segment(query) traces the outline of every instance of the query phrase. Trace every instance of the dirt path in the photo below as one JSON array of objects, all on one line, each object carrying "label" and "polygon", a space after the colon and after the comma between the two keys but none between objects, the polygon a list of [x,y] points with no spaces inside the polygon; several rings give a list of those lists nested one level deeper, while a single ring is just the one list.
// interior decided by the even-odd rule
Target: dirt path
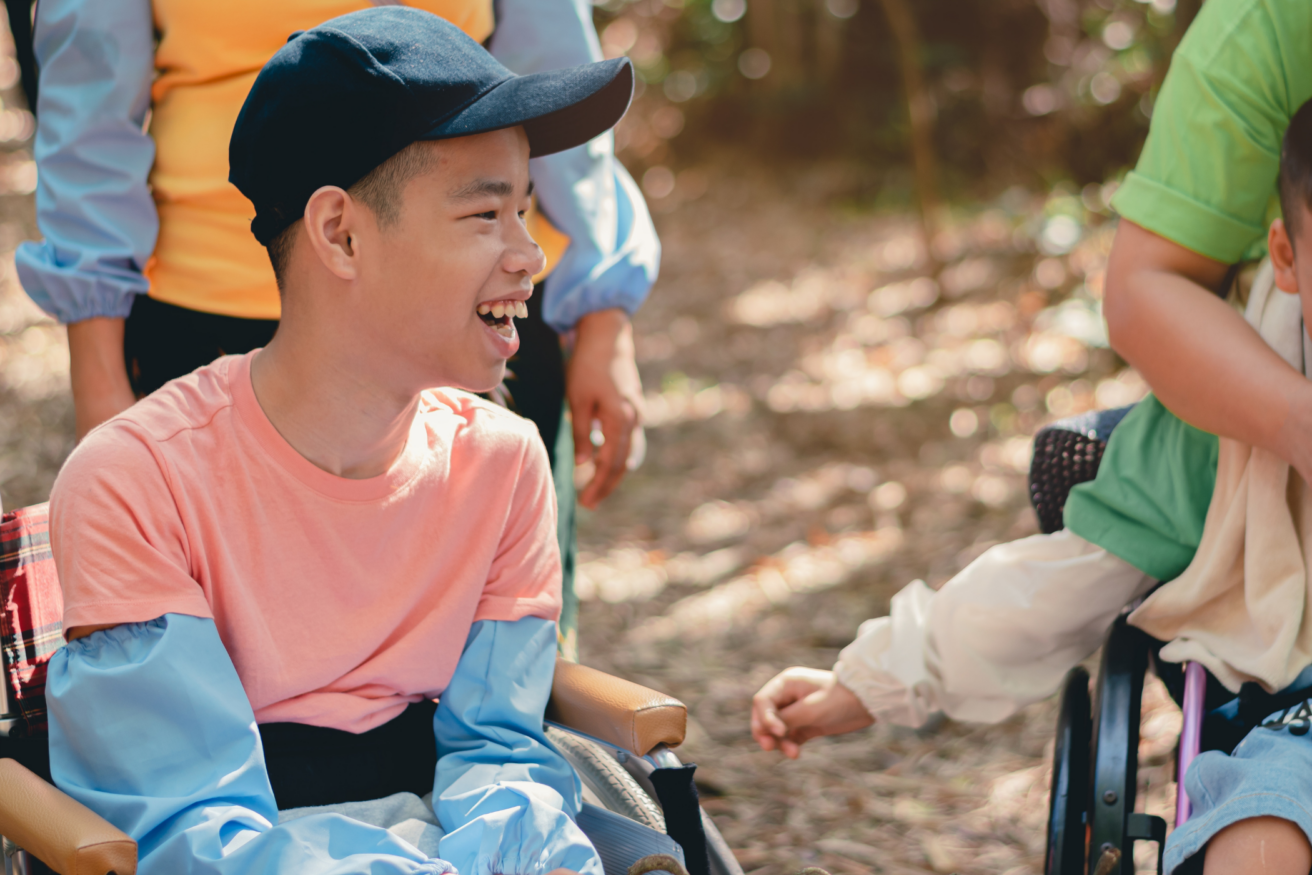
[{"label": "dirt path", "polygon": [[[699,762],[709,808],[747,869],[779,874],[813,863],[841,872],[1040,872],[1047,785],[1055,702],[1039,703],[996,728],[941,723],[920,732],[885,725],[848,738],[814,742],[798,763],[755,750],[746,734],[750,695],[775,672],[790,663],[829,668],[862,619],[886,614],[891,594],[916,577],[937,586],[990,545],[1036,531],[1026,492],[1030,437],[1053,416],[1136,401],[1143,386],[1103,347],[1097,307],[1111,228],[1074,195],[1037,200],[1015,192],[957,219],[937,247],[948,266],[937,285],[923,277],[924,264],[911,219],[849,215],[807,201],[815,177],[713,175],[709,192],[662,215],[663,278],[637,322],[651,421],[649,462],[605,508],[582,523],[583,659],[683,697],[694,719],[684,756]],[[1172,809],[1169,758],[1179,714],[1155,686],[1145,704],[1144,795],[1153,811]]]},{"label": "dirt path", "polygon": [[[1073,195],[1040,200],[1017,192],[956,219],[937,247],[948,267],[937,284],[923,277],[925,262],[909,219],[849,214],[824,204],[824,174],[748,176],[730,167],[705,171],[685,203],[657,205],[665,253],[662,279],[637,321],[650,424],[648,462],[599,513],[582,515],[583,660],[677,695],[691,706],[691,731],[683,756],[699,763],[706,804],[749,872],[784,873],[815,863],[839,873],[1018,873],[1040,871],[1053,703],[1039,703],[996,728],[940,723],[920,731],[884,726],[846,738],[814,742],[799,763],[754,751],[746,732],[750,693],[789,663],[828,667],[863,619],[884,614],[891,594],[916,577],[938,586],[988,545],[1035,531],[1024,485],[1030,435],[1053,415],[1127,403],[1142,393],[1140,382],[1099,345],[1096,309],[1110,230]],[[0,196],[0,245],[6,266],[0,289],[0,496],[8,507],[44,500],[73,434],[64,331],[43,318],[17,287],[10,255],[17,240],[33,235],[30,196]],[[1145,794],[1151,811],[1167,811],[1173,787],[1167,762],[1179,716],[1154,687],[1145,706]]]}]

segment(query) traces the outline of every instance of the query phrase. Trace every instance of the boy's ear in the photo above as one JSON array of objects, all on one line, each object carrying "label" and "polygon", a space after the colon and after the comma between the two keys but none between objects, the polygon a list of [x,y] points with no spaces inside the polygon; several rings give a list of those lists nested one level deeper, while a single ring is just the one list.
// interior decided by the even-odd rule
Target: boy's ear
[{"label": "boy's ear", "polygon": [[344,280],[355,280],[358,275],[358,225],[363,211],[358,203],[344,190],[335,186],[324,186],[315,191],[307,202],[304,215],[304,230],[315,256],[329,272]]},{"label": "boy's ear", "polygon": [[1274,271],[1275,285],[1283,292],[1296,295],[1299,291],[1295,267],[1295,257],[1292,242],[1282,219],[1275,219],[1271,225],[1268,237],[1268,248]]}]

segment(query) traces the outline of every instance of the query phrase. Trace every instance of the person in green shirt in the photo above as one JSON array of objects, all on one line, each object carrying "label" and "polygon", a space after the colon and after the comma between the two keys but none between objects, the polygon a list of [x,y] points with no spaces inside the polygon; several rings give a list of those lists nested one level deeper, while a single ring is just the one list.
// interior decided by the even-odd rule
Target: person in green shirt
[{"label": "person in green shirt", "polygon": [[1215,478],[1217,434],[1272,450],[1312,483],[1312,383],[1282,360],[1222,297],[1232,278],[1231,266],[1264,255],[1266,228],[1279,211],[1276,187],[1282,138],[1295,111],[1312,96],[1312,4],[1303,0],[1208,0],[1178,47],[1154,110],[1150,132],[1137,165],[1112,200],[1121,218],[1108,265],[1104,309],[1112,347],[1141,372],[1154,392],[1118,426],[1097,481],[1073,489],[1064,514],[1067,527],[1163,580],[1179,575],[1197,549]]},{"label": "person in green shirt", "polygon": [[[1065,520],[1082,526],[993,546],[936,591],[916,580],[892,597],[889,614],[863,623],[830,672],[795,666],[772,678],[754,697],[750,729],[760,747],[795,758],[810,738],[854,731],[877,721],[921,728],[935,711],[957,720],[996,724],[1057,690],[1068,671],[1096,650],[1123,609],[1183,570],[1200,547],[1201,531],[1217,476],[1219,439],[1182,422],[1152,396],[1135,408],[1112,432],[1096,480],[1073,490]],[[1265,643],[1290,650],[1275,661],[1288,664],[1296,678],[1275,683],[1285,694],[1232,751],[1212,750],[1197,756],[1183,777],[1194,814],[1164,844],[1162,866],[1169,875],[1209,875],[1258,869],[1270,875],[1305,875],[1312,867],[1312,735],[1312,665],[1294,662],[1294,643]],[[1310,99],[1294,116],[1284,137],[1279,190],[1288,219],[1274,219],[1268,232],[1272,266],[1254,300],[1265,329],[1296,340],[1312,313],[1312,103]],[[1199,659],[1236,692],[1244,679],[1258,679],[1231,662],[1234,629],[1202,623],[1171,642],[1172,648],[1187,638],[1207,651]],[[1264,595],[1265,609],[1302,615],[1304,597],[1276,605]],[[1191,606],[1214,614],[1217,602],[1212,591]],[[1265,306],[1281,295],[1298,296],[1296,316],[1288,303]],[[1265,570],[1283,578],[1290,571],[1277,560]],[[1149,630],[1143,607],[1128,622]],[[1292,361],[1306,370],[1306,357],[1286,351]]]},{"label": "person in green shirt", "polygon": [[[1277,184],[1282,141],[1296,111],[1312,97],[1312,3],[1307,0],[1207,0],[1175,54],[1138,164],[1112,202],[1121,217],[1108,266],[1104,306],[1112,347],[1142,373],[1154,391],[1115,427],[1096,480],[1072,489],[1063,516],[1068,531],[1158,581],[1178,577],[1197,552],[1215,483],[1220,435],[1273,451],[1312,483],[1312,382],[1284,361],[1223,298],[1233,278],[1232,265],[1263,256],[1269,223],[1278,213]],[[867,683],[866,699],[845,684],[842,658],[836,673],[790,668],[764,686],[754,699],[753,733],[763,748],[796,756],[805,739],[867,726],[874,711],[863,703],[888,693]],[[1308,871],[1312,847],[1295,819],[1255,814],[1206,836],[1205,855],[1189,849],[1182,870],[1205,872]],[[869,630],[871,652],[893,646],[897,637],[896,604],[892,619]],[[854,681],[862,677],[854,651],[848,673]],[[1103,555],[1090,553],[1086,561],[1115,564]]]},{"label": "person in green shirt", "polygon": [[[1312,483],[1312,383],[1271,349],[1224,297],[1233,279],[1232,265],[1263,257],[1269,223],[1279,212],[1277,185],[1282,140],[1296,111],[1312,96],[1312,3],[1305,0],[1208,0],[1173,56],[1138,163],[1111,203],[1121,218],[1108,264],[1104,308],[1112,347],[1142,373],[1153,391],[1114,431],[1096,481],[1073,488],[1063,516],[1068,529],[1164,581],[1182,573],[1199,545],[1215,482],[1218,434],[1275,452]],[[1308,865],[1308,839],[1290,819],[1259,817],[1226,826],[1208,840],[1202,868],[1206,874]]]}]

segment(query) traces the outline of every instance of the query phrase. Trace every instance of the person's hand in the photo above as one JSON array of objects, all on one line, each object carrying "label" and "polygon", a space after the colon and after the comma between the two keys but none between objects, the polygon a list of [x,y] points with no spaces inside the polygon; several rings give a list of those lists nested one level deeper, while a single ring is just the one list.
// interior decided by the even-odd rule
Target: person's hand
[{"label": "person's hand", "polygon": [[815,737],[846,733],[869,726],[875,721],[854,693],[838,681],[834,672],[794,666],[785,670],[764,685],[753,698],[751,721],[752,736],[764,751],[778,750],[788,758],[795,759],[800,755],[802,744]]},{"label": "person's hand", "polygon": [[[626,313],[618,308],[589,313],[577,322],[575,345],[566,369],[566,394],[571,413],[576,465],[593,464],[592,478],[578,494],[578,504],[592,510],[614,490],[627,472],[636,433],[640,429],[642,410],[642,389],[635,358],[632,328]],[[594,421],[599,423],[603,443],[594,447],[591,436]]]},{"label": "person's hand", "polygon": [[79,442],[91,429],[133,405],[136,400],[128,378],[124,355],[124,320],[120,318],[93,318],[68,325],[71,382],[75,411],[76,438]]}]

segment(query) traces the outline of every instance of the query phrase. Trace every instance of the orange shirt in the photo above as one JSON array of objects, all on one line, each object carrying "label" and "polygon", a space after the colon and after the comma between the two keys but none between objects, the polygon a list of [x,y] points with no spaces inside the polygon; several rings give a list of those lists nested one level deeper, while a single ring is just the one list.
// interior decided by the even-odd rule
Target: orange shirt
[{"label": "orange shirt", "polygon": [[[332,18],[373,5],[364,0],[153,0],[155,23],[160,39],[154,62],[159,73],[152,87],[153,113],[149,130],[156,144],[156,159],[150,179],[161,223],[155,253],[145,269],[152,297],[194,310],[246,318],[275,319],[281,315],[278,292],[267,254],[249,231],[254,207],[228,180],[228,141],[244,100],[260,69],[294,31],[308,29]],[[454,23],[475,40],[486,41],[494,28],[492,0],[409,0],[406,4],[430,11]],[[539,215],[530,227],[553,265],[568,244],[568,238],[546,225]]]},{"label": "orange shirt", "polygon": [[335,477],[313,465],[288,445],[263,413],[250,382],[250,360],[259,352],[220,360],[168,385],[92,432],[67,460],[51,496],[51,542],[64,596],[64,626],[135,623],[174,613],[213,618],[260,723],[291,721],[361,732],[388,721],[412,702],[439,695],[453,674],[471,625],[478,620],[556,619],[560,608],[561,565],[557,546],[555,496],[544,448],[532,422],[463,392],[436,389],[425,393],[405,450],[387,473],[364,481]]}]

